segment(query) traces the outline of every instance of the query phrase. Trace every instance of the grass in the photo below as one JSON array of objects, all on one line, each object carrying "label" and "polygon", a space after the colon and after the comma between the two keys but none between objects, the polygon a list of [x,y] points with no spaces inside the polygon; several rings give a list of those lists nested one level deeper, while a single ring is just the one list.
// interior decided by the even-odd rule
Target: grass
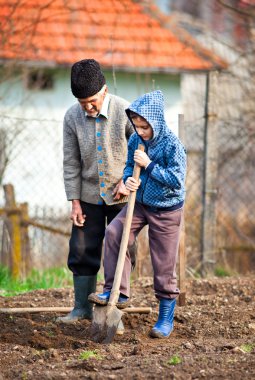
[{"label": "grass", "polygon": [[223,267],[216,267],[215,270],[215,276],[220,277],[230,277],[231,275],[230,271],[229,271]]},{"label": "grass", "polygon": [[181,363],[182,361],[181,357],[180,357],[177,355],[173,355],[167,362],[168,365],[176,365]]},{"label": "grass", "polygon": [[80,353],[79,358],[81,360],[87,360],[91,358],[98,359],[96,360],[101,360],[102,358],[97,352],[97,350],[93,350],[95,351],[84,351]]},{"label": "grass", "polygon": [[38,289],[60,288],[63,287],[72,286],[73,283],[72,278],[72,273],[66,268],[53,268],[42,271],[32,270],[25,280],[16,280],[12,278],[8,269],[8,268],[0,266],[0,295],[5,296],[12,296],[26,292]]},{"label": "grass", "polygon": [[255,344],[244,344],[240,347],[244,352],[248,353],[252,352],[255,347]]}]

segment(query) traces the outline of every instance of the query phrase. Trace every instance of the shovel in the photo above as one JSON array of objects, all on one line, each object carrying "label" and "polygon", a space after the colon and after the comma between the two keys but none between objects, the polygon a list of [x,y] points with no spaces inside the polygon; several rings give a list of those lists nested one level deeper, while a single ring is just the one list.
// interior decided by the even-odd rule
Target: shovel
[{"label": "shovel", "polygon": [[[121,280],[123,270],[130,232],[136,196],[136,191],[132,191],[129,196],[126,216],[124,224],[118,259],[114,279],[113,285],[107,306],[95,305],[93,315],[91,335],[94,342],[111,343],[115,335],[118,326],[123,314],[116,306],[119,297],[120,291],[119,292]],[[138,181],[139,179],[141,167],[135,163],[133,173],[133,177]],[[138,148],[144,152],[144,146],[140,144]]]}]

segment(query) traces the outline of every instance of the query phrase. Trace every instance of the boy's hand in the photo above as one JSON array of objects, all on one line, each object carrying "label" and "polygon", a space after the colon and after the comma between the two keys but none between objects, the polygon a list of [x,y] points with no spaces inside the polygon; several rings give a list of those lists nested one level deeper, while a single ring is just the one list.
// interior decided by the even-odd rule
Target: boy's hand
[{"label": "boy's hand", "polygon": [[140,150],[135,150],[134,156],[134,160],[139,166],[144,167],[146,168],[150,163],[151,161],[147,154],[144,152]]},{"label": "boy's hand", "polygon": [[139,187],[141,182],[140,178],[139,181],[136,181],[135,178],[131,177],[128,177],[125,184],[127,189],[130,191],[136,191]]},{"label": "boy's hand", "polygon": [[127,190],[127,189],[122,179],[121,179],[117,184],[113,190],[112,195],[114,196],[113,198],[114,200],[118,200],[125,196],[129,195],[129,190]]}]

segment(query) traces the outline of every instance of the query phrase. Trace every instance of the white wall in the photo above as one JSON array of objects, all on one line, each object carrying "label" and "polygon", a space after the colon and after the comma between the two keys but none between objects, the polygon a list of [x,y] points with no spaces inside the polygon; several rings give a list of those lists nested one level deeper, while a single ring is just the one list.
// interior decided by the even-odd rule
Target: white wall
[{"label": "white wall", "polygon": [[[17,202],[29,202],[30,208],[42,206],[65,208],[69,206],[65,196],[62,174],[62,123],[65,112],[76,100],[73,96],[70,89],[70,69],[54,71],[54,90],[25,90],[23,75],[16,76],[11,80],[0,84],[0,95],[1,99],[0,110],[1,128],[6,130],[8,138],[8,154],[10,161],[4,174],[3,183],[12,183],[15,188]],[[110,92],[123,97],[131,102],[143,93],[158,89],[162,90],[165,100],[166,119],[170,128],[177,133],[177,125],[178,115],[181,111],[181,101],[179,77],[174,77],[170,75],[154,74],[156,75],[127,73],[116,73],[116,91],[113,81],[112,73],[106,72],[106,78]],[[0,203],[3,204],[3,194],[0,193]]]},{"label": "white wall", "polygon": [[159,89],[163,92],[165,101],[165,110],[166,120],[169,126],[174,132],[178,134],[178,113],[182,113],[180,86],[180,81],[179,76],[175,76],[167,74],[145,74],[123,73],[115,73],[117,92],[115,89],[112,73],[106,73],[106,77],[110,92],[115,93],[131,102],[144,93]]}]

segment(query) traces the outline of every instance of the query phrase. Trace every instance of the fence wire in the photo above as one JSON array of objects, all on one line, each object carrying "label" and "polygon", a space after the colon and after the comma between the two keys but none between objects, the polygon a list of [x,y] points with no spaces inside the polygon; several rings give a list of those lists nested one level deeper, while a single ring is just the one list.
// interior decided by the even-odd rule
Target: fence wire
[{"label": "fence wire", "polygon": [[[62,122],[54,120],[29,120],[17,118],[1,117],[1,161],[2,184],[13,184],[17,204],[27,202],[29,217],[32,221],[48,228],[48,230],[32,225],[28,226],[29,244],[22,260],[29,263],[30,268],[43,269],[65,265],[68,251],[68,235],[72,226],[69,218],[70,206],[66,199],[63,183],[62,166]],[[1,219],[1,264],[11,267],[10,258],[13,243],[8,233],[6,218]],[[1,185],[1,208],[5,207],[3,187]],[[56,229],[61,232],[51,232]]]},{"label": "fence wire", "polygon": [[[69,236],[71,225],[69,218],[70,206],[66,199],[63,182],[62,165],[62,120],[30,120],[2,115],[0,121],[0,170],[1,182],[0,193],[1,197],[0,232],[1,245],[0,250],[0,260],[3,265],[11,266],[10,259],[10,253],[13,243],[10,238],[6,216],[4,212],[5,204],[3,185],[9,183],[13,185],[17,204],[28,203],[28,217],[36,223],[28,226],[29,236],[29,244],[23,255],[22,260],[29,263],[30,268],[43,269],[62,265],[66,265]],[[219,131],[217,139],[218,160],[217,165],[217,179],[216,220],[211,222],[216,224],[216,241],[215,252],[216,264],[232,267],[239,272],[246,272],[255,268],[254,252],[255,248],[255,141],[254,125],[251,119],[235,118],[226,118],[218,120],[219,124]],[[203,175],[205,160],[205,148],[204,144],[205,120],[203,116],[187,120],[184,113],[185,125],[185,143],[188,157],[187,194],[185,208],[185,219],[187,266],[190,273],[194,273],[200,269],[201,263],[201,247],[203,204]],[[44,225],[49,229],[39,228],[36,224]],[[196,115],[204,114],[201,110]]]}]

